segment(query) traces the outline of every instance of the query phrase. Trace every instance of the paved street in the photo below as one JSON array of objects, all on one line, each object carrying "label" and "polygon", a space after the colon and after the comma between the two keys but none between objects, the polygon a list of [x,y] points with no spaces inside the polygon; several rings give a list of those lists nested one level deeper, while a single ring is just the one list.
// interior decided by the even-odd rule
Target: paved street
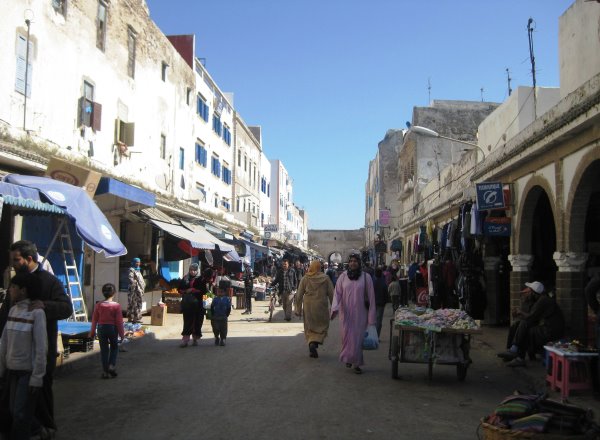
[{"label": "paved street", "polygon": [[[471,354],[474,362],[464,383],[457,382],[455,366],[435,366],[433,382],[428,384],[426,364],[400,364],[401,380],[392,380],[387,355],[389,323],[379,350],[366,353],[365,373],[357,376],[337,361],[340,342],[338,320],[333,326],[318,359],[310,359],[303,339],[301,322],[283,323],[280,308],[273,323],[266,323],[265,302],[258,302],[250,321],[234,309],[230,321],[230,334],[227,347],[214,347],[209,323],[204,326],[205,336],[198,347],[178,348],[178,337],[182,315],[169,315],[169,326],[149,327],[157,332],[129,344],[127,353],[120,353],[118,364],[119,378],[108,380],[101,380],[98,350],[89,355],[75,355],[61,370],[55,383],[55,394],[60,439],[238,439],[365,439],[417,438],[445,440],[475,438],[479,418],[494,408],[502,398],[514,389],[526,391],[542,385],[542,381],[530,381],[524,372],[505,368],[495,356],[506,329],[485,329],[487,335],[474,339]],[[538,376],[543,377],[541,367],[537,365]]]}]

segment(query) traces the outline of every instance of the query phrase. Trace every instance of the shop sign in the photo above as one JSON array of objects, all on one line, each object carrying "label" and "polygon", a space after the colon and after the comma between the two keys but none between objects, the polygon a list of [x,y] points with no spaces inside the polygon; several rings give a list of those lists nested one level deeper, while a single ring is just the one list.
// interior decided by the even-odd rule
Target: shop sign
[{"label": "shop sign", "polygon": [[278,225],[276,224],[265,224],[264,227],[264,231],[267,232],[278,232]]},{"label": "shop sign", "polygon": [[502,236],[506,237],[511,236],[511,217],[493,217],[491,218],[486,218],[484,222],[484,227],[483,234],[489,236]]},{"label": "shop sign", "polygon": [[380,209],[379,212],[379,226],[389,226],[390,222],[390,211],[386,209]]},{"label": "shop sign", "polygon": [[97,172],[65,162],[56,158],[52,158],[49,162],[46,171],[46,176],[69,184],[83,188],[87,192],[89,196],[93,198],[102,174]]},{"label": "shop sign", "polygon": [[265,232],[264,234],[264,238],[269,239],[271,238],[271,232]]},{"label": "shop sign", "polygon": [[487,182],[485,183],[480,183],[476,184],[478,210],[500,209],[505,207],[503,188],[502,183],[496,182]]}]

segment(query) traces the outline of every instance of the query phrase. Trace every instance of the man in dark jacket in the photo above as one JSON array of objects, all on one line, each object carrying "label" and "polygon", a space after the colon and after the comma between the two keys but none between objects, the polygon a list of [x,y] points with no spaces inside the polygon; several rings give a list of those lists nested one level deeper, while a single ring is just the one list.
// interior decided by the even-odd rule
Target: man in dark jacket
[{"label": "man in dark jacket", "polygon": [[383,317],[385,306],[388,301],[388,289],[383,271],[381,267],[379,267],[374,271],[373,282],[375,296],[376,310],[376,314],[377,320],[376,327],[378,336],[380,337],[382,327]]},{"label": "man in dark jacket", "polygon": [[244,264],[244,269],[243,276],[245,296],[245,302],[246,310],[241,314],[252,314],[252,305],[251,303],[253,287],[253,273],[249,262],[245,261]]},{"label": "man in dark jacket", "polygon": [[[10,246],[10,261],[16,272],[24,271],[34,274],[40,282],[41,286],[40,299],[32,302],[31,307],[44,309],[46,315],[48,344],[47,363],[42,387],[35,411],[35,416],[42,426],[48,429],[56,430],[56,425],[54,421],[54,406],[52,386],[53,382],[53,374],[56,365],[57,351],[57,321],[68,318],[73,314],[73,307],[70,297],[66,294],[62,283],[55,276],[44,270],[37,262],[38,255],[36,244],[26,240],[20,240]],[[0,335],[7,322],[9,309],[12,305],[8,295],[0,310]]]},{"label": "man in dark jacket", "polygon": [[280,294],[284,312],[285,321],[291,321],[292,311],[292,299],[293,293],[296,289],[298,284],[295,270],[290,268],[289,261],[285,258],[282,263],[282,268],[279,270],[274,283],[278,288],[279,296]]},{"label": "man in dark jacket", "polygon": [[514,367],[525,366],[525,355],[528,351],[531,356],[535,356],[535,352],[548,342],[562,337],[564,330],[564,317],[556,301],[548,295],[542,283],[536,281],[529,283],[525,283],[526,288],[522,292],[522,301],[526,301],[528,296],[532,295],[532,305],[528,313],[524,307],[518,314],[519,324],[514,334],[512,344],[507,352],[498,355],[508,361],[507,366]]}]

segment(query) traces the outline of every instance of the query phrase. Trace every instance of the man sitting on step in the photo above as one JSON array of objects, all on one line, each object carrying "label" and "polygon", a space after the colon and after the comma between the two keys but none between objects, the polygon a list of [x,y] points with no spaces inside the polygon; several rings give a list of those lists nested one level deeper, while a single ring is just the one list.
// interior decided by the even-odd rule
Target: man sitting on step
[{"label": "man sitting on step", "polygon": [[556,340],[563,336],[564,328],[564,317],[555,299],[550,297],[545,290],[544,286],[541,282],[536,281],[529,283],[525,283],[525,288],[522,293],[520,310],[513,312],[513,317],[518,318],[509,329],[507,344],[508,351],[499,353],[498,356],[505,360],[510,367],[525,366],[525,353],[529,353],[530,357],[534,358],[536,353],[549,341]]}]

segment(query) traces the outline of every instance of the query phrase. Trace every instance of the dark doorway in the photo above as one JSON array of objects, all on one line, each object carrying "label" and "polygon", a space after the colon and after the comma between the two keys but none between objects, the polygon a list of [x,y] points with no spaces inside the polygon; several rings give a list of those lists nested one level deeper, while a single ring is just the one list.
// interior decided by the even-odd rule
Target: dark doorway
[{"label": "dark doorway", "polygon": [[533,263],[531,269],[531,273],[532,281],[535,280],[542,282],[547,290],[554,290],[557,267],[552,256],[556,250],[556,231],[552,209],[547,194],[541,190],[534,209],[531,236],[531,242],[533,258]]}]

